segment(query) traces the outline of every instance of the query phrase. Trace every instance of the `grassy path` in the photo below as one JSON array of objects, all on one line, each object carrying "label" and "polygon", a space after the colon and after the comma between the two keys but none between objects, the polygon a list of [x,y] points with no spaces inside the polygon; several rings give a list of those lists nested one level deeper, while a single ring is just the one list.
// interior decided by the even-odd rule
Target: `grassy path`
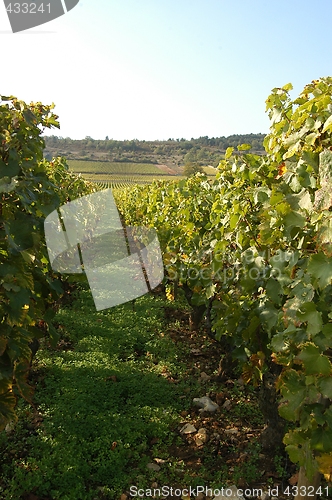
[{"label": "grassy path", "polygon": [[[147,465],[151,460],[151,453],[159,457],[163,451],[157,442],[168,443],[169,426],[176,426],[179,421],[179,412],[185,405],[179,397],[183,390],[183,384],[170,384],[163,374],[171,372],[173,376],[181,376],[181,365],[177,362],[178,350],[170,340],[163,336],[163,323],[160,299],[147,296],[137,300],[134,312],[130,303],[106,311],[96,312],[89,291],[83,289],[71,307],[61,309],[56,317],[62,336],[62,341],[58,350],[41,349],[37,355],[38,372],[36,396],[38,411],[36,426],[33,433],[26,431],[27,456],[22,458],[6,498],[20,498],[24,491],[36,491],[47,498],[66,499],[91,499],[96,497],[96,492],[103,491],[107,498],[113,498],[129,484],[147,485],[149,473]],[[19,424],[23,426],[20,435],[24,435],[24,421]]]},{"label": "grassy path", "polygon": [[[35,409],[20,401],[20,421],[13,432],[0,435],[0,447],[5,450],[1,461],[0,498],[32,500],[74,500],[117,499],[133,485],[138,488],[149,489],[152,484],[187,487],[205,484],[217,487],[235,480],[254,481],[262,473],[259,469],[259,446],[254,434],[262,424],[256,401],[250,398],[244,389],[235,385],[231,394],[212,379],[203,383],[200,375],[204,368],[212,376],[213,364],[219,357],[213,342],[200,334],[195,339],[181,319],[176,319],[178,304],[173,310],[167,302],[169,322],[165,322],[165,303],[164,297],[147,295],[136,300],[134,311],[131,303],[96,313],[89,289],[82,287],[71,305],[60,309],[56,317],[56,325],[62,335],[56,350],[45,345],[39,350],[33,364],[32,381],[36,386]],[[216,415],[202,416],[192,402],[193,398],[203,396],[208,393],[230,401],[224,416]],[[206,446],[197,446],[192,436],[183,436],[178,432],[185,423],[207,428],[210,438]],[[254,440],[247,438],[248,433]]]}]

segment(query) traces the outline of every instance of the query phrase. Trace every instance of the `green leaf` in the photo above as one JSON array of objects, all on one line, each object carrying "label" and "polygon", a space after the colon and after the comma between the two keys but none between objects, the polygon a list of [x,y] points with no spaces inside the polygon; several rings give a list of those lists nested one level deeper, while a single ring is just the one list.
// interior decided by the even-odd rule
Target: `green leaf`
[{"label": "green leaf", "polygon": [[302,465],[304,463],[305,457],[304,453],[302,449],[295,445],[287,445],[285,448],[288,454],[290,459],[293,463]]},{"label": "green leaf", "polygon": [[3,288],[8,291],[19,292],[21,288],[19,288],[21,287],[12,283],[3,283]]},{"label": "green leaf", "polygon": [[266,284],[266,290],[267,296],[271,299],[274,304],[280,305],[281,303],[281,298],[283,294],[282,288],[280,284],[277,280],[273,278],[269,278]]},{"label": "green leaf", "polygon": [[48,323],[48,329],[50,337],[50,341],[51,347],[55,348],[60,339],[60,335],[55,328],[51,323]]},{"label": "green leaf", "polygon": [[[10,178],[5,177],[1,179],[0,180],[0,193],[8,193],[15,190],[16,187],[18,183],[16,177]],[[8,182],[7,180],[8,178]]]},{"label": "green leaf", "polygon": [[14,161],[10,159],[9,161],[8,159],[8,163],[6,163],[2,160],[0,160],[0,178],[2,178],[7,177],[10,184],[10,179],[17,176],[20,172],[21,171],[21,167],[18,161]]},{"label": "green leaf", "polygon": [[331,364],[328,358],[320,353],[319,348],[313,344],[308,344],[303,348],[302,352],[298,355],[298,359],[299,359],[303,362],[305,371],[307,375],[313,374],[317,374],[328,375],[331,373]]},{"label": "green leaf", "polygon": [[332,450],[332,430],[325,427],[320,426],[312,432],[311,439],[311,445],[312,449],[322,452],[331,452]]},{"label": "green leaf", "polygon": [[212,284],[207,287],[206,288],[206,298],[209,299],[214,296],[216,288],[216,285],[214,284]]},{"label": "green leaf", "polygon": [[20,250],[26,250],[32,248],[33,246],[32,230],[33,218],[29,215],[23,213],[17,212],[15,219],[5,222],[5,228],[7,235],[13,237],[14,243],[18,246]]},{"label": "green leaf", "polygon": [[306,145],[311,146],[313,146],[316,140],[320,135],[319,133],[312,132],[305,137],[305,141]]},{"label": "green leaf", "polygon": [[324,126],[322,130],[322,133],[326,132],[327,130],[332,131],[332,115],[325,121]]},{"label": "green leaf", "polygon": [[332,399],[332,379],[329,375],[329,377],[324,377],[319,379],[319,388],[323,396],[327,398]]},{"label": "green leaf", "polygon": [[327,257],[324,253],[320,252],[319,253],[312,255],[309,260],[308,269],[308,273],[312,275],[314,279],[318,281],[318,285],[322,290],[332,282],[332,259]]},{"label": "green leaf", "polygon": [[234,148],[233,147],[229,147],[226,149],[225,156],[225,160],[229,159],[231,157],[234,150]]},{"label": "green leaf", "polygon": [[318,172],[319,162],[319,155],[317,152],[311,151],[303,151],[302,156],[304,162],[311,166],[315,172]]},{"label": "green leaf", "polygon": [[28,125],[32,125],[32,126],[36,125],[37,121],[37,119],[34,113],[28,108],[23,111],[24,120],[25,119]]},{"label": "green leaf", "polygon": [[238,214],[233,214],[230,219],[230,229],[234,229],[236,226],[240,218],[240,215]]},{"label": "green leaf", "polygon": [[294,422],[298,420],[299,416],[300,409],[304,402],[306,393],[305,389],[296,391],[298,392],[294,394],[289,393],[287,396],[287,400],[283,400],[279,406],[278,410],[281,417],[289,421],[293,421]]},{"label": "green leaf", "polygon": [[11,390],[7,390],[6,392],[1,392],[0,395],[0,431],[4,429],[7,424],[11,421],[17,421],[17,417],[15,413],[16,399]]},{"label": "green leaf", "polygon": [[289,343],[288,336],[283,333],[285,332],[280,332],[272,337],[271,343],[271,347],[274,352],[280,352],[284,351],[289,348]]},{"label": "green leaf", "polygon": [[320,332],[323,324],[322,319],[321,313],[317,311],[315,303],[311,302],[306,303],[302,304],[300,309],[297,313],[297,315],[302,322],[308,322],[307,328],[307,332],[312,335],[314,335]]},{"label": "green leaf", "polygon": [[284,374],[281,380],[281,384],[280,391],[283,397],[278,409],[281,416],[287,420],[292,421],[298,420],[301,407],[304,403],[307,390],[304,377],[294,369],[288,369]]},{"label": "green leaf", "polygon": [[303,190],[300,194],[299,192],[299,207],[303,209],[310,213],[312,211],[313,207],[312,200],[311,202],[311,197],[308,191],[304,189]]},{"label": "green leaf", "polygon": [[26,263],[27,262],[29,264],[34,262],[36,258],[36,256],[32,254],[28,251],[26,250],[22,250],[21,253],[22,256]]},{"label": "green leaf", "polygon": [[15,362],[14,376],[16,383],[16,385],[22,397],[28,402],[32,403],[33,392],[34,392],[32,387],[27,384],[27,378],[29,373],[30,365],[29,360],[22,360],[16,363]]},{"label": "green leaf", "polygon": [[0,336],[0,356],[2,356],[6,349],[8,340],[6,337],[2,336]]},{"label": "green leaf", "polygon": [[20,309],[24,306],[29,304],[30,303],[31,295],[32,295],[30,290],[21,288],[18,291],[14,290],[16,291],[7,292],[6,295],[10,300],[10,308],[14,310],[16,309]]},{"label": "green leaf", "polygon": [[270,198],[271,192],[271,190],[267,187],[258,187],[253,190],[253,196],[255,204],[262,203],[266,201]]},{"label": "green leaf", "polygon": [[306,220],[304,216],[297,212],[294,211],[287,214],[284,219],[285,223],[287,227],[298,227],[303,228],[305,224]]},{"label": "green leaf", "polygon": [[278,309],[273,306],[273,304],[269,303],[265,303],[259,316],[260,316],[262,323],[266,325],[268,332],[270,332],[277,323],[278,318],[279,314]]},{"label": "green leaf", "polygon": [[292,83],[288,82],[290,83],[285,84],[282,88],[282,90],[286,91],[287,92],[293,89],[293,87]]},{"label": "green leaf", "polygon": [[237,148],[240,151],[248,150],[251,149],[251,145],[249,144],[240,144],[242,145],[238,145]]}]

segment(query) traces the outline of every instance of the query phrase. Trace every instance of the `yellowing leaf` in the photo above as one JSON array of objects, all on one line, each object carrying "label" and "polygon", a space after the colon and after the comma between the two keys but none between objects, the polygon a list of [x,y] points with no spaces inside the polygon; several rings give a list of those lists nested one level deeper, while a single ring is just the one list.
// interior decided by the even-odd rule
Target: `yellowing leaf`
[{"label": "yellowing leaf", "polygon": [[324,126],[322,130],[322,134],[323,133],[328,130],[331,131],[332,131],[332,115],[325,121]]},{"label": "yellowing leaf", "polygon": [[[330,454],[323,454],[319,456],[316,457],[316,460],[319,466],[319,469],[322,474],[324,474],[324,476],[328,476],[328,477],[330,481],[330,477],[332,474],[332,453],[328,453]],[[324,478],[327,479],[326,477]]]}]

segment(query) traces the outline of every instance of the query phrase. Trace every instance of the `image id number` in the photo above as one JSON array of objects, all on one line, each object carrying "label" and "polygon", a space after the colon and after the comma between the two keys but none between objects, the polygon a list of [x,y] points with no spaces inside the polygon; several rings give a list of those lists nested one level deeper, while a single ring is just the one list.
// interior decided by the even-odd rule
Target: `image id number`
[{"label": "image id number", "polygon": [[11,13],[18,14],[29,14],[42,13],[46,12],[46,13],[50,14],[51,10],[51,5],[50,3],[46,4],[42,3],[38,4],[34,3],[9,3],[6,9],[8,13],[13,14]]},{"label": "image id number", "polygon": [[328,496],[329,491],[329,487],[324,487],[322,488],[321,486],[315,489],[314,486],[303,486],[297,487],[299,486],[294,486],[290,487],[288,486],[283,492],[284,495],[292,496],[296,496],[298,495],[303,496],[307,496],[312,497],[325,495]]}]

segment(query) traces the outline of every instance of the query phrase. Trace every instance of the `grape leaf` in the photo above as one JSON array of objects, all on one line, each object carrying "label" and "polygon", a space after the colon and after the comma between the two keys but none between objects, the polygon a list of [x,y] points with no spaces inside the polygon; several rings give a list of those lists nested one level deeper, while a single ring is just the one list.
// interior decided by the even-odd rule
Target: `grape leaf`
[{"label": "grape leaf", "polygon": [[328,375],[331,373],[331,364],[328,358],[320,353],[319,348],[313,344],[307,344],[303,349],[301,353],[297,356],[299,360],[303,361],[305,371],[307,375],[313,374],[317,374]]},{"label": "grape leaf", "polygon": [[322,290],[332,282],[332,258],[328,257],[321,252],[318,253],[313,255],[309,258],[308,269],[308,273],[312,275],[315,280],[317,280],[319,286]]}]

